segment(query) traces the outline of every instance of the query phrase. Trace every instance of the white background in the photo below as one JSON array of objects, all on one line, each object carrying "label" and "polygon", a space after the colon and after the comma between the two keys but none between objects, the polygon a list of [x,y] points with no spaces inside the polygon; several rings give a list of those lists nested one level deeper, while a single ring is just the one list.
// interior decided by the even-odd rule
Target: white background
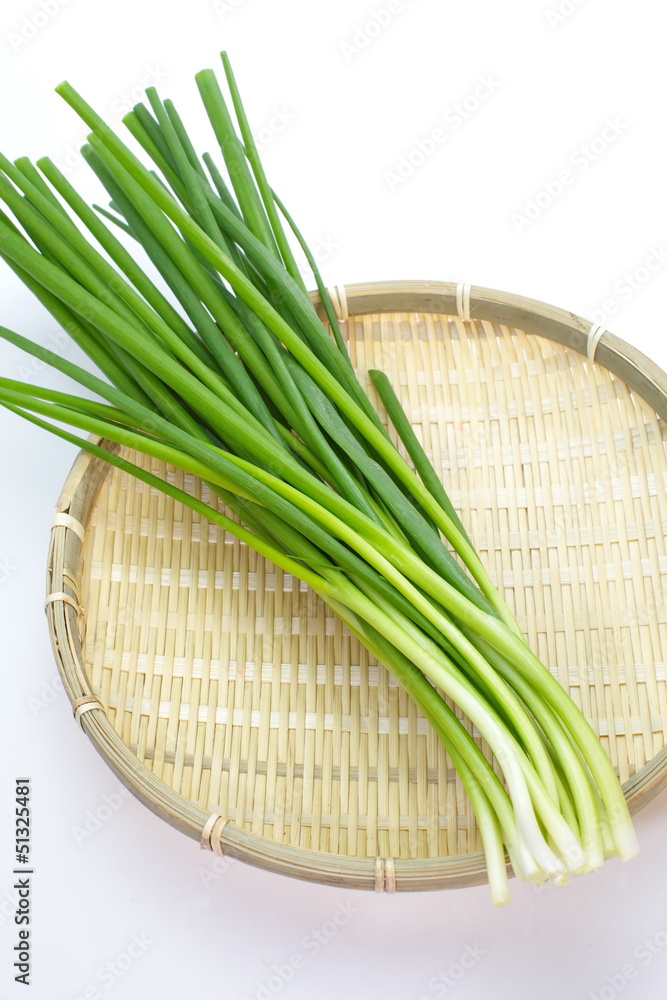
[{"label": "white background", "polygon": [[[265,139],[264,161],[272,180],[321,254],[329,283],[398,278],[462,280],[533,296],[597,318],[666,367],[665,308],[667,246],[664,21],[656,0],[564,0],[559,20],[556,4],[531,0],[395,0],[383,29],[364,27],[388,0],[317,2],[302,0],[201,0],[116,0],[112,3],[44,0],[45,16],[36,0],[4,0],[0,17],[1,146],[8,156],[50,154],[88,194],[97,192],[75,154],[84,131],[52,89],[65,76],[116,124],[147,82],[200,121],[193,75],[228,48],[256,131]],[[52,999],[197,995],[215,1000],[277,996],[297,1000],[313,997],[499,998],[663,1000],[667,990],[667,865],[665,861],[667,794],[656,799],[636,820],[643,853],[624,867],[616,862],[560,891],[514,886],[514,903],[499,912],[490,907],[486,889],[389,896],[347,892],[286,880],[233,862],[216,872],[213,859],[131,799],[118,799],[118,782],[73,723],[66,697],[59,690],[42,609],[44,568],[52,509],[74,454],[70,447],[0,415],[0,653],[2,668],[2,783],[0,787],[0,998]],[[13,926],[9,920],[13,778],[30,774],[34,788],[34,983],[29,989],[12,984]],[[0,323],[51,344],[57,328],[6,269],[0,271]],[[388,177],[439,127],[447,137],[403,180]],[[121,977],[103,969],[124,955],[134,935],[145,938],[145,949]],[[316,954],[310,934],[344,912],[351,917]],[[80,831],[106,800],[120,806],[96,833],[82,841]],[[22,363],[16,352],[1,347],[0,371],[15,378]],[[276,970],[297,953],[304,964],[282,987]],[[542,191],[529,225],[516,219]],[[457,981],[465,948],[478,959]],[[554,178],[567,169],[572,182],[559,194]],[[492,94],[480,102],[472,97],[483,78]],[[479,104],[465,121],[452,108]],[[607,118],[617,123],[599,144]]]}]

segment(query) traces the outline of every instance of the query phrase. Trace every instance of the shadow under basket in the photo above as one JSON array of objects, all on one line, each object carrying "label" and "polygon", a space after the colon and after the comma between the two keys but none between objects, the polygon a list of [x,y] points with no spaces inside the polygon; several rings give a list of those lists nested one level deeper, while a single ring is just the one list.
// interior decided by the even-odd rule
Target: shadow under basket
[{"label": "shadow under basket", "polygon": [[[403,891],[469,886],[487,880],[480,836],[466,795],[439,741],[401,688],[307,587],[164,495],[82,452],[76,460],[59,502],[49,552],[47,612],[56,658],[78,722],[122,782],[156,814],[210,849],[280,874],[350,888]],[[444,283],[394,282],[347,287],[347,334],[351,356],[365,386],[367,369],[380,368],[389,376],[489,571],[513,610],[529,642],[587,716],[618,771],[631,809],[635,812],[667,783],[667,455],[665,444],[667,377],[652,362],[608,332],[593,346],[588,322],[565,311],[514,295]],[[208,501],[208,488],[195,478],[141,457],[152,470]]]}]

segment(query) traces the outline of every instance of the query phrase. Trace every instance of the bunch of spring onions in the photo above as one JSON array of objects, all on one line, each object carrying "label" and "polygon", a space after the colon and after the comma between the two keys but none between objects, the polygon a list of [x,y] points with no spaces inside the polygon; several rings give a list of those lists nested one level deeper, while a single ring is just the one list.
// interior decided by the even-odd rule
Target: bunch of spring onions
[{"label": "bunch of spring onions", "polygon": [[[174,104],[151,89],[123,122],[153,164],[149,169],[67,82],[56,90],[92,130],[82,154],[109,194],[110,208],[89,207],[51,160],[0,159],[0,195],[11,215],[0,211],[0,254],[93,362],[97,375],[1,327],[0,336],[61,372],[87,391],[87,398],[0,378],[0,404],[36,424],[121,468],[205,516],[314,589],[398,680],[439,734],[469,795],[482,836],[493,903],[509,901],[506,851],[516,876],[531,882],[564,884],[569,876],[597,869],[612,853],[629,859],[638,849],[622,790],[606,753],[578,708],[528,646],[494,586],[386,378],[380,371],[369,373],[384,408],[411,459],[409,464],[398,451],[353,370],[330,299],[302,235],[265,176],[226,54],[222,56],[229,99],[211,69],[200,72],[195,79],[225,167],[197,154]],[[202,478],[222,502],[211,507],[122,457],[137,450]],[[298,243],[309,262],[329,324],[322,323],[303,282],[293,251]],[[487,760],[459,716],[467,716],[491,748],[498,768]],[[140,265],[142,250],[171,291],[168,297]]]}]

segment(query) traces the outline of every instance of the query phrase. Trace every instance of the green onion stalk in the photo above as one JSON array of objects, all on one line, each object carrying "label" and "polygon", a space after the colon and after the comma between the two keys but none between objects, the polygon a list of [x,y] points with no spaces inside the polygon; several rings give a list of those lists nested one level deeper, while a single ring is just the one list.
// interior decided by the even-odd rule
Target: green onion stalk
[{"label": "green onion stalk", "polygon": [[[0,159],[0,255],[90,359],[91,368],[81,367],[2,326],[0,337],[67,376],[79,390],[70,394],[0,377],[0,402],[7,410],[130,473],[219,525],[313,589],[404,687],[442,741],[475,810],[486,857],[492,901],[499,906],[509,900],[507,860],[518,878],[564,885],[570,875],[594,870],[612,853],[628,859],[638,848],[625,800],[611,762],[583,714],[531,650],[485,567],[384,373],[368,372],[382,407],[408,457],[404,459],[354,369],[330,298],[306,241],[266,177],[228,58],[222,53],[226,96],[213,70],[202,70],[195,79],[222,161],[197,153],[173,101],[161,99],[153,87],[123,120],[149,167],[66,82],[56,89],[91,130],[81,153],[107,193],[109,208],[90,207],[51,160]],[[149,471],[136,453],[202,478],[211,489],[207,504]],[[296,246],[306,255],[326,319],[320,317],[295,260]],[[470,726],[491,747],[492,761],[483,754]]]}]

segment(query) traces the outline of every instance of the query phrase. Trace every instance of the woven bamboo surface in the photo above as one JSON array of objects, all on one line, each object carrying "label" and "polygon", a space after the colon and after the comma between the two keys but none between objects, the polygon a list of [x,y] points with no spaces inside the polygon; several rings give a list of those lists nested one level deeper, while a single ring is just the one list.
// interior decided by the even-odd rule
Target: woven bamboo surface
[{"label": "woven bamboo surface", "polygon": [[[58,655],[72,699],[94,694],[103,710],[83,714],[81,722],[123,779],[154,809],[185,831],[197,836],[197,816],[222,815],[228,852],[269,868],[337,884],[379,888],[376,858],[383,858],[379,878],[404,889],[467,884],[482,879],[481,843],[469,804],[445,751],[403,691],[307,588],[210,523],[125,474],[81,458],[58,506],[85,525],[84,543],[61,522],[53,532],[50,589],[73,595],[73,602],[52,605],[49,612]],[[667,461],[664,420],[655,411],[662,373],[608,334],[597,356],[615,354],[609,368],[630,364],[640,369],[636,382],[651,404],[602,364],[592,364],[581,353],[585,326],[578,320],[567,345],[495,320],[491,304],[467,322],[445,307],[453,286],[401,286],[416,296],[425,288],[447,289],[438,311],[379,311],[411,300],[364,287],[357,299],[378,311],[350,316],[346,324],[351,354],[359,373],[378,367],[387,372],[485,562],[534,648],[593,723],[636,808],[665,781],[667,730]],[[209,501],[209,492],[202,482],[142,457],[154,471]],[[553,332],[525,310],[517,312],[529,331]]]}]

